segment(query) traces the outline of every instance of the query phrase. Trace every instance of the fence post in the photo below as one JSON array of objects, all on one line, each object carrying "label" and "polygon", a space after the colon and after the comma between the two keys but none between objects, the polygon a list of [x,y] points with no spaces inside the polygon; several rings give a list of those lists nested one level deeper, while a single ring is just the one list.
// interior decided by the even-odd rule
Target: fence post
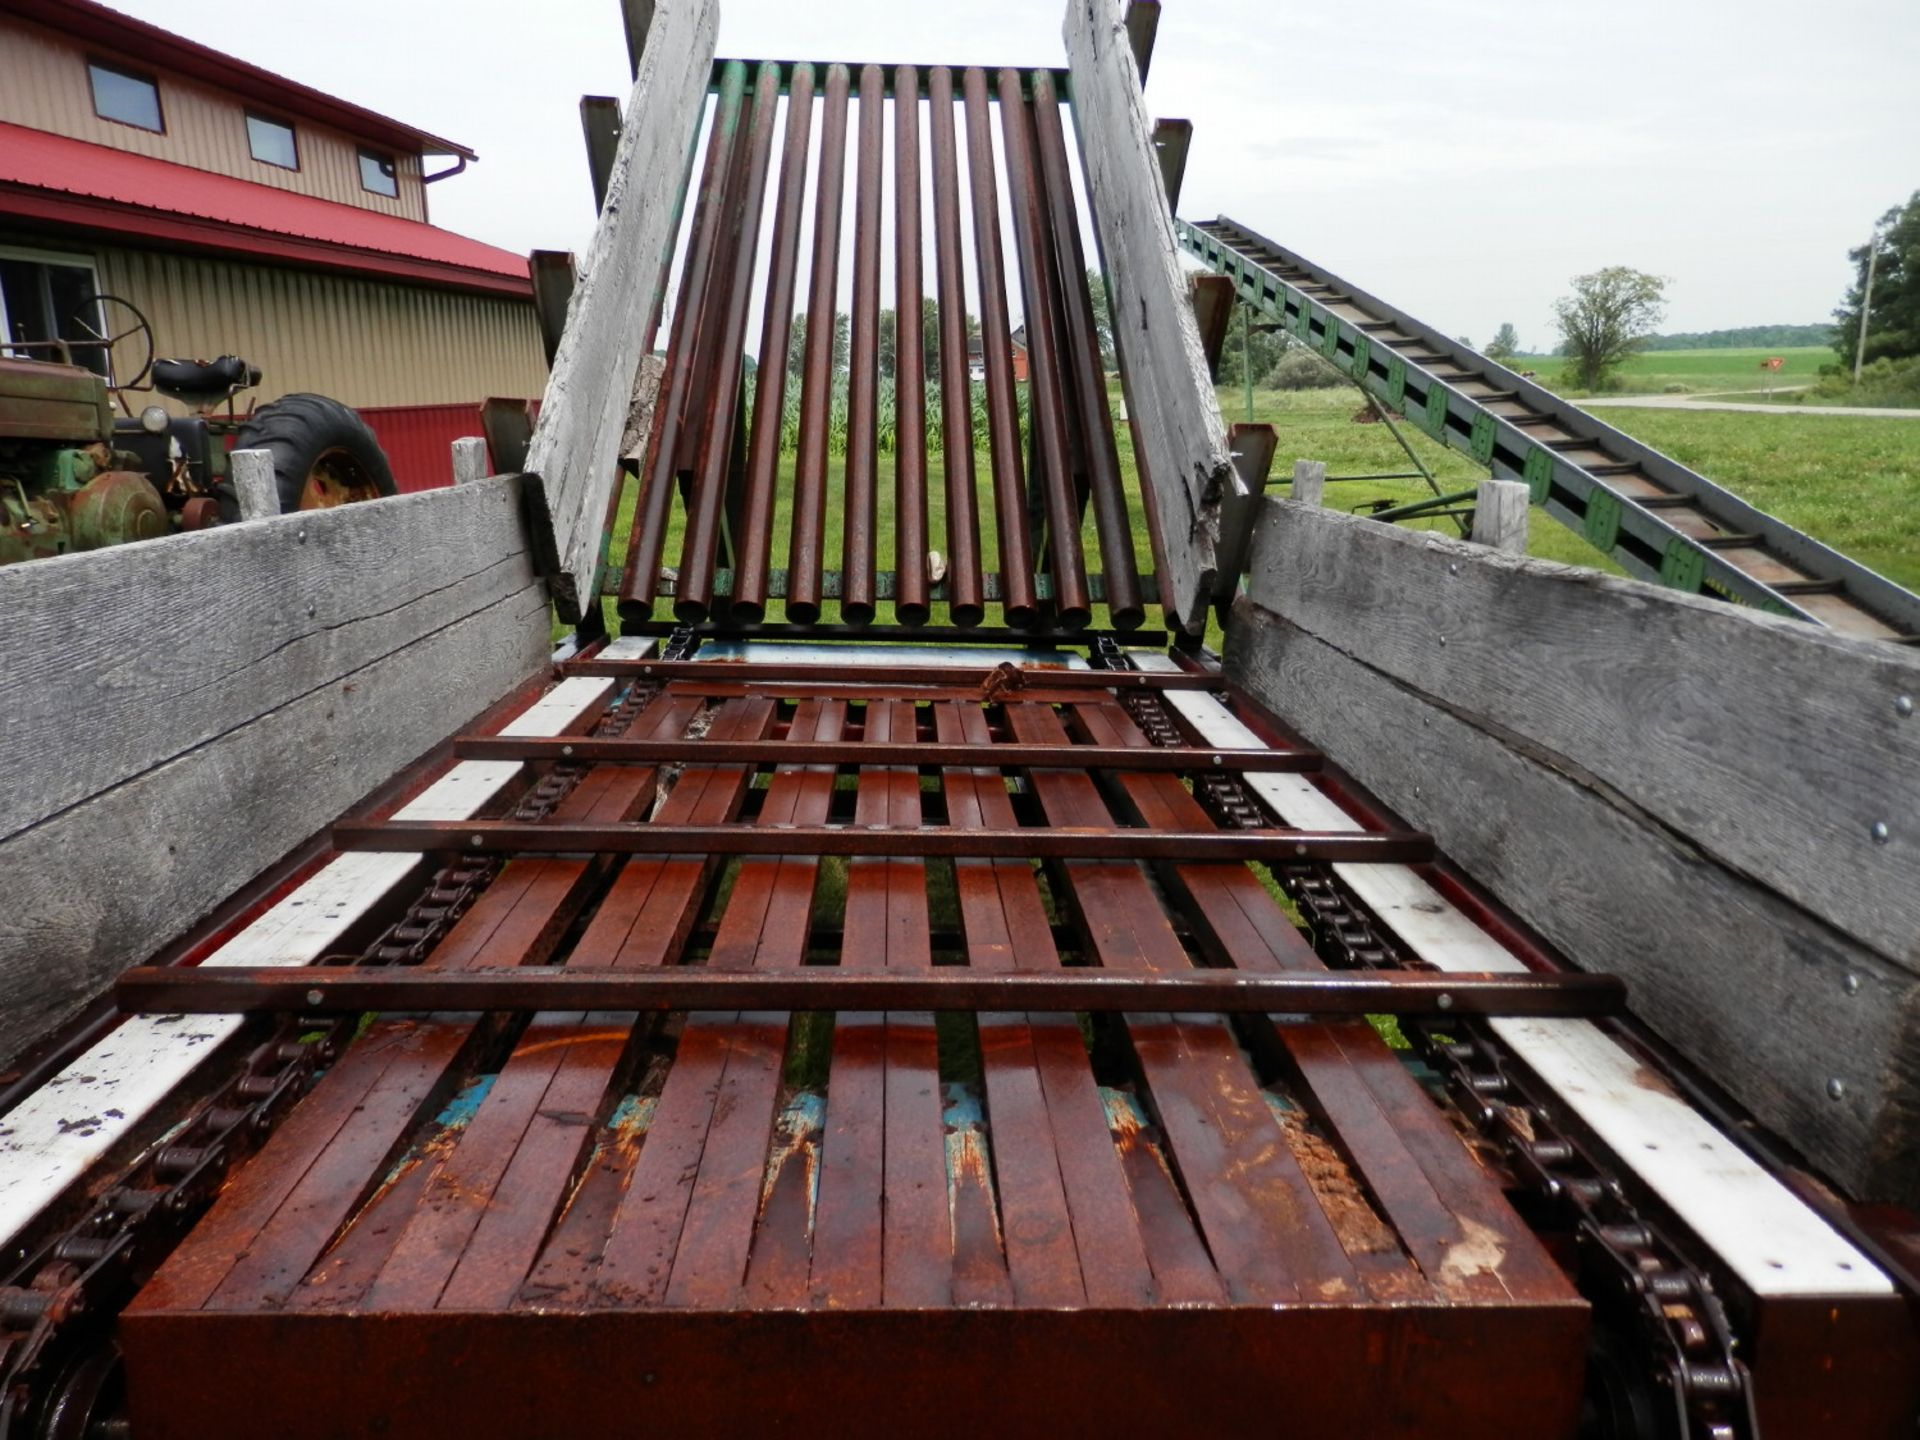
[{"label": "fence post", "polygon": [[229,457],[229,473],[238,505],[241,522],[257,520],[278,515],[281,510],[278,483],[273,454],[264,448],[233,451]]},{"label": "fence post", "polygon": [[1475,542],[1512,554],[1525,554],[1527,549],[1530,491],[1526,483],[1507,480],[1489,479],[1479,484],[1471,539]]},{"label": "fence post", "polygon": [[453,479],[456,486],[486,478],[490,469],[487,443],[483,438],[469,437],[455,440],[451,443]]},{"label": "fence post", "polygon": [[1324,504],[1324,489],[1326,478],[1326,466],[1324,462],[1295,460],[1293,474],[1292,499],[1300,503],[1319,506]]}]

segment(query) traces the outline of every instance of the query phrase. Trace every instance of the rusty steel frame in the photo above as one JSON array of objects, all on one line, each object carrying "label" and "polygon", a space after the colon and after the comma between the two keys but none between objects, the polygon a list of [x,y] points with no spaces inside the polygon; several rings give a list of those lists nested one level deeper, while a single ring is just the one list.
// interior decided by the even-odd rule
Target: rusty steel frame
[{"label": "rusty steel frame", "polygon": [[1627,989],[1617,977],[1587,974],[1535,975],[1392,972],[1269,974],[1216,970],[1144,975],[1087,968],[986,972],[947,967],[914,974],[871,973],[813,966],[780,971],[723,971],[695,965],[628,971],[523,966],[455,971],[408,967],[213,968],[175,967],[134,968],[116,983],[116,999],[123,1013],[282,1013],[326,1015],[363,1012],[775,1010],[801,1012],[905,1011],[1039,1013],[1211,1012],[1319,1016],[1385,1014],[1402,1016],[1583,1017],[1620,1013]]},{"label": "rusty steel frame", "polygon": [[1066,748],[1005,743],[951,744],[920,742],[825,742],[782,739],[758,741],[671,741],[597,737],[534,737],[471,734],[454,740],[453,754],[464,759],[641,763],[868,766],[1047,768],[1165,772],[1305,772],[1320,769],[1324,758],[1316,751],[1298,749],[1185,749],[1078,745]]},{"label": "rusty steel frame", "polygon": [[[992,685],[995,698],[1017,698],[1025,687],[1095,692],[1141,690],[1219,690],[1222,682],[1216,677],[1194,672],[1097,671],[1069,668],[1063,663],[974,669],[958,666],[900,664],[864,678],[869,681],[882,677],[892,684],[982,688]],[[607,660],[589,657],[563,662],[563,674],[654,681],[750,681],[761,684],[830,680],[847,676],[826,663],[785,664],[732,661]]]},{"label": "rusty steel frame", "polygon": [[1357,832],[1104,829],[1038,827],[901,829],[856,825],[668,825],[655,823],[607,825],[478,820],[453,822],[431,821],[342,822],[331,831],[336,850],[394,853],[449,851],[480,854],[756,856],[798,854],[817,856],[1091,860],[1283,861],[1302,860],[1419,864],[1435,858],[1432,837],[1409,831]]}]

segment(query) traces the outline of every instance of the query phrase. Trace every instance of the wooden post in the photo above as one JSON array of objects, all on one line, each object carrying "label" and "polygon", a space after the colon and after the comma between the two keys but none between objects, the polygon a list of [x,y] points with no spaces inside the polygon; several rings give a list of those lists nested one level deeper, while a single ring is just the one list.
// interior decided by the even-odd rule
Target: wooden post
[{"label": "wooden post", "polygon": [[621,131],[622,119],[618,100],[614,96],[583,96],[580,102],[580,115],[585,141],[596,212],[603,208]]},{"label": "wooden post", "polygon": [[230,473],[242,522],[273,517],[281,513],[278,480],[272,453],[264,449],[235,450],[229,457]]},{"label": "wooden post", "polygon": [[1524,482],[1490,479],[1479,484],[1471,539],[1475,542],[1516,555],[1525,554],[1527,549],[1530,495],[1529,486]]},{"label": "wooden post", "polygon": [[1296,460],[1293,473],[1292,499],[1299,503],[1316,506],[1324,505],[1324,489],[1326,478],[1326,466],[1324,462]]},{"label": "wooden post", "polygon": [[462,485],[486,478],[491,470],[487,444],[483,438],[469,437],[453,441],[451,447],[454,485]]}]

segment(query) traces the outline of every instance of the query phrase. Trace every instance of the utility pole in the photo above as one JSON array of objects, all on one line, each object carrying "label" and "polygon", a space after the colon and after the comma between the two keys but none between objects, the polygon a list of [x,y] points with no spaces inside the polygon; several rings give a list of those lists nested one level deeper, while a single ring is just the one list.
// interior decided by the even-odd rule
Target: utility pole
[{"label": "utility pole", "polygon": [[1867,266],[1853,372],[1853,381],[1857,385],[1860,380],[1864,360],[1877,255],[1879,234],[1877,226],[1869,242]]}]

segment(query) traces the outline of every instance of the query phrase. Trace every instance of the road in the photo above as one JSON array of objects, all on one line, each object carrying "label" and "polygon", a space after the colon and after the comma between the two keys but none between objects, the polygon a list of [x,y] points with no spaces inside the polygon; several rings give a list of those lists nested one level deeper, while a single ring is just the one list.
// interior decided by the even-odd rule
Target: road
[{"label": "road", "polygon": [[1697,396],[1660,395],[1590,398],[1573,401],[1575,405],[1586,409],[1616,407],[1673,409],[1696,411],[1721,411],[1781,415],[1817,415],[1920,420],[1920,409],[1907,408],[1792,405],[1736,401]]}]

